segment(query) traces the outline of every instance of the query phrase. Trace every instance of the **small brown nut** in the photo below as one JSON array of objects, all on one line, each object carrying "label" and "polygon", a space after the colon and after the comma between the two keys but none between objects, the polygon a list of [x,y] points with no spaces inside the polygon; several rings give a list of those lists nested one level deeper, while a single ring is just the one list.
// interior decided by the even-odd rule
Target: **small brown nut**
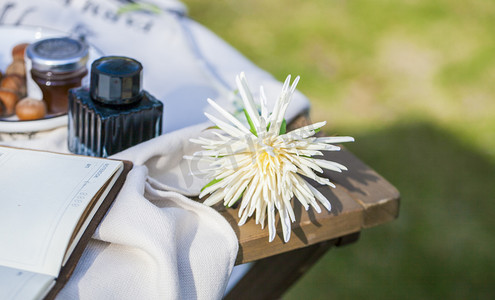
[{"label": "small brown nut", "polygon": [[24,60],[25,51],[27,47],[30,44],[26,43],[20,43],[22,44],[18,44],[12,48],[12,54],[13,60]]},{"label": "small brown nut", "polygon": [[4,76],[0,84],[0,88],[8,89],[17,93],[21,97],[25,96],[26,94],[26,83],[24,78],[18,75],[11,74],[9,75]]},{"label": "small brown nut", "polygon": [[21,77],[25,77],[26,75],[26,71],[25,62],[22,60],[14,60],[7,68],[5,72],[6,75],[18,75]]},{"label": "small brown nut", "polygon": [[17,104],[15,108],[16,114],[20,120],[34,120],[43,118],[46,114],[46,105],[44,101],[32,98],[27,97],[20,100]]},{"label": "small brown nut", "polygon": [[14,113],[14,109],[17,101],[19,100],[18,95],[14,92],[13,91],[0,88],[0,100],[3,104],[5,108],[4,116],[5,115],[11,115]]}]

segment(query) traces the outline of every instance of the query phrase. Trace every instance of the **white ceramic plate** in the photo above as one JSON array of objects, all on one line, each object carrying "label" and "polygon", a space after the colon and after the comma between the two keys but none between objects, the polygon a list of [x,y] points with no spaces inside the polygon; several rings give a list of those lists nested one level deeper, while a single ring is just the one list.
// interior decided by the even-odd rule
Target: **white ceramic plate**
[{"label": "white ceramic plate", "polygon": [[[40,27],[20,26],[0,26],[0,36],[2,40],[0,44],[0,69],[4,72],[6,68],[12,61],[11,50],[17,44],[26,42],[31,43],[37,40],[53,37],[59,37],[68,36],[66,32],[57,31]],[[66,115],[50,116],[40,120],[20,121],[16,116],[12,116],[5,118],[0,117],[0,132],[13,133],[30,133],[47,130],[67,125],[67,115]],[[88,71],[90,68],[90,64],[96,59],[103,55],[100,51],[91,46],[89,50]]]}]

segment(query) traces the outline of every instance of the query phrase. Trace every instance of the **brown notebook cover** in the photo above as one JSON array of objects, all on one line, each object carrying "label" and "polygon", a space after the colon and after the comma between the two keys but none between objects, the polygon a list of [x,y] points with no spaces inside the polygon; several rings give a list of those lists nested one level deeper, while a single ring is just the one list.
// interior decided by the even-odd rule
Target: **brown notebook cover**
[{"label": "brown notebook cover", "polygon": [[133,168],[132,162],[128,161],[123,161],[124,165],[124,168],[122,172],[104,200],[81,237],[74,250],[64,266],[62,267],[55,284],[44,299],[54,299],[58,293],[64,286],[69,279],[77,265],[78,262],[86,246],[108,210],[117,196],[124,183],[128,173]]}]

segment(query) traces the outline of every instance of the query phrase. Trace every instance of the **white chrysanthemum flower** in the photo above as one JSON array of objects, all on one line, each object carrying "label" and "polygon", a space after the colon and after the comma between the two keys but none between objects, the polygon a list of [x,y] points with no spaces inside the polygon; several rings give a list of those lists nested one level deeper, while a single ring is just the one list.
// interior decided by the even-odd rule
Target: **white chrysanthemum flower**
[{"label": "white chrysanthemum flower", "polygon": [[213,205],[223,200],[225,205],[230,207],[239,200],[241,201],[239,209],[239,225],[243,225],[255,212],[255,221],[263,228],[266,218],[268,226],[270,243],[276,236],[275,221],[276,209],[279,213],[285,242],[290,239],[291,223],[295,221],[295,215],[290,202],[294,196],[307,210],[311,205],[319,214],[321,210],[318,201],[330,212],[331,207],[330,202],[315,188],[303,178],[307,177],[323,185],[335,187],[328,179],[318,176],[315,172],[322,173],[324,169],[340,172],[347,168],[338,163],[312,157],[322,155],[322,151],[339,151],[339,147],[331,144],[354,141],[353,137],[316,137],[312,136],[327,123],[321,122],[306,126],[286,133],[284,115],[295,90],[299,77],[290,85],[290,74],[286,79],[279,97],[270,115],[268,111],[266,98],[262,86],[260,90],[261,114],[256,108],[253,97],[249,89],[245,75],[242,73],[235,79],[245,107],[245,112],[249,127],[244,124],[212,100],[207,100],[228,122],[223,121],[207,113],[204,114],[222,131],[213,131],[214,139],[202,137],[190,141],[201,145],[205,150],[195,153],[193,157],[208,161],[210,168],[201,171],[213,180],[203,188],[200,197],[210,194],[203,204]]}]

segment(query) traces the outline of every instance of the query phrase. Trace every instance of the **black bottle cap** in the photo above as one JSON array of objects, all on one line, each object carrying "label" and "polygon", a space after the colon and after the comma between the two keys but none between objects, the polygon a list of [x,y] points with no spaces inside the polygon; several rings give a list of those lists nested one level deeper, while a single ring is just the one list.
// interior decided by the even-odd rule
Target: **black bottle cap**
[{"label": "black bottle cap", "polygon": [[139,101],[142,96],[142,67],[141,63],[131,58],[119,56],[107,56],[94,61],[91,66],[90,91],[92,99],[102,103],[114,105],[130,104]]}]

